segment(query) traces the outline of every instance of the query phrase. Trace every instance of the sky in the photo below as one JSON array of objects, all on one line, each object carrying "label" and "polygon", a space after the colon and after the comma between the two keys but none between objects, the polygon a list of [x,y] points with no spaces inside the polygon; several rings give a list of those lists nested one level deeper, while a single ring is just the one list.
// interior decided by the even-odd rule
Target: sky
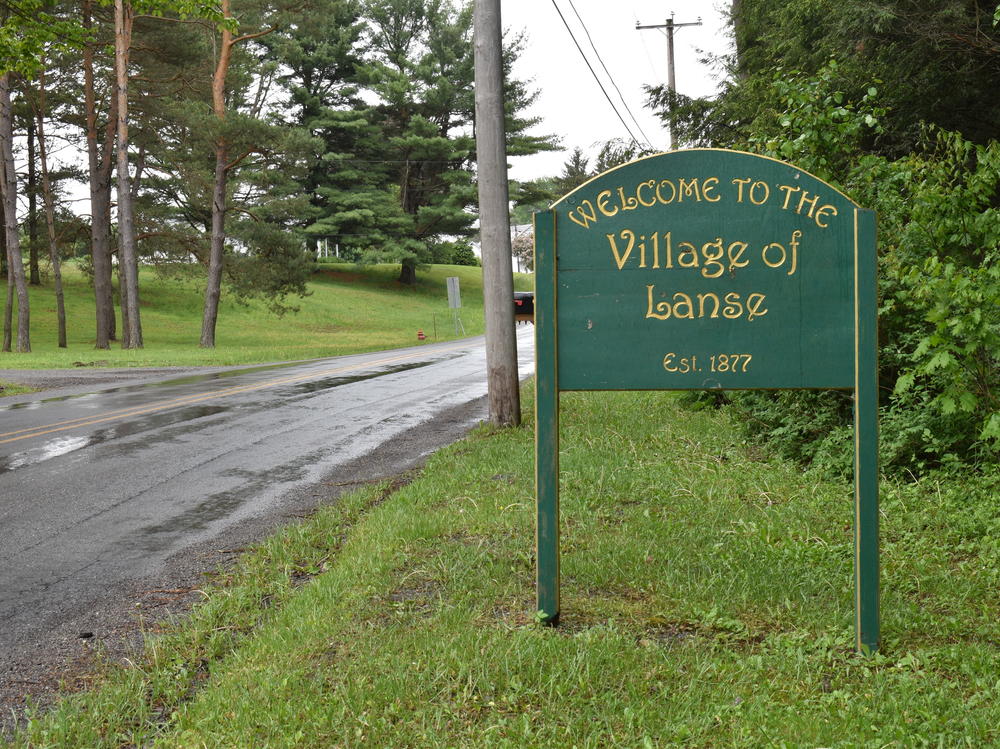
[{"label": "sky", "polygon": [[[669,136],[660,122],[644,105],[643,86],[667,83],[667,32],[658,29],[636,30],[636,25],[664,24],[673,11],[675,24],[701,22],[702,26],[688,26],[675,29],[675,75],[678,92],[690,96],[711,96],[718,88],[715,71],[698,61],[707,54],[728,54],[731,43],[725,29],[724,10],[730,4],[724,0],[691,0],[669,4],[654,0],[501,0],[501,22],[506,29],[527,31],[527,45],[513,71],[520,79],[532,79],[540,95],[529,113],[544,119],[534,132],[559,134],[567,151],[511,158],[510,178],[520,180],[559,175],[573,148],[579,146],[591,160],[600,148],[594,145],[612,138],[630,137],[582,58],[557,11],[557,5],[623,119],[640,140],[648,139],[657,150],[667,150]],[[599,61],[603,62],[627,105],[627,111]],[[638,121],[638,128],[628,113]]]}]

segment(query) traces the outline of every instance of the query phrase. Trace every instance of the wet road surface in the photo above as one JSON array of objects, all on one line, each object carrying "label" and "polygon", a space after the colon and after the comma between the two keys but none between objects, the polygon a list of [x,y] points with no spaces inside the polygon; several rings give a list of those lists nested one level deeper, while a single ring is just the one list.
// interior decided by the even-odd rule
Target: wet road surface
[{"label": "wet road surface", "polygon": [[[228,528],[252,518],[279,512],[286,499],[328,476],[338,466],[351,464],[354,472],[373,479],[404,467],[442,444],[441,439],[422,438],[425,425],[448,420],[451,440],[485,416],[485,353],[482,338],[277,367],[262,367],[113,388],[96,393],[22,400],[0,410],[0,661],[37,648],[40,637],[123,581],[153,576],[169,561],[222,536]],[[526,325],[517,331],[521,377],[530,375],[533,365],[533,330]],[[401,454],[366,469],[366,455]]]}]

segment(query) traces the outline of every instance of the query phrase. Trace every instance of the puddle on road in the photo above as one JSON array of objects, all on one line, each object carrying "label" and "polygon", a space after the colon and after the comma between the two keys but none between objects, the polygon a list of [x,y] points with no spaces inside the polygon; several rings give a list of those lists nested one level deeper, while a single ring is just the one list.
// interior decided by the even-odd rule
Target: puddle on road
[{"label": "puddle on road", "polygon": [[[123,385],[94,392],[49,397],[15,404],[0,404],[0,411],[29,410],[37,409],[46,404],[72,400],[77,402],[112,393],[138,392],[152,389],[211,382],[223,379],[294,367],[303,363],[292,361],[291,363],[271,364],[212,373],[190,375],[153,382]],[[363,375],[327,378],[310,382],[300,383],[293,392],[313,392],[353,382],[425,366],[459,357],[463,353],[454,353],[428,360],[375,371]]]},{"label": "puddle on road", "polygon": [[398,365],[355,375],[341,375],[303,382],[281,387],[280,392],[295,394],[304,394],[313,393],[347,384],[351,384],[392,374],[413,370],[451,359],[457,357],[451,356],[444,359],[432,361],[424,361]]},{"label": "puddle on road", "polygon": [[181,510],[164,521],[139,528],[124,541],[130,551],[138,550],[147,553],[161,552],[171,548],[178,539],[194,531],[202,531],[210,528],[213,523],[230,518],[249,502],[259,501],[261,496],[266,490],[284,486],[303,480],[307,475],[308,469],[320,459],[322,450],[303,455],[299,460],[260,471],[240,469],[231,469],[219,475],[228,478],[242,479],[244,483],[227,490],[212,493],[192,506]]},{"label": "puddle on road", "polygon": [[[229,408],[213,405],[203,405],[148,415],[129,421],[124,421],[112,426],[101,428],[88,435],[71,437],[64,435],[47,440],[40,445],[6,456],[0,457],[0,474],[31,465],[87,447],[134,435],[151,430],[184,422],[191,422],[205,417],[227,412]],[[146,440],[139,447],[146,447],[154,442]],[[167,441],[159,438],[158,442]],[[175,435],[166,435],[170,438]]]},{"label": "puddle on road", "polygon": [[[168,410],[118,422],[110,426],[101,428],[86,436],[70,437],[60,436],[24,451],[0,457],[0,474],[31,465],[87,447],[173,425],[184,424],[229,411],[231,407],[216,405],[201,405]],[[462,354],[453,354],[435,359],[401,364],[353,374],[339,375],[275,387],[273,392],[281,396],[304,396],[329,390],[341,386],[416,369],[457,358]],[[166,382],[122,387],[105,392],[134,390],[215,379],[236,374],[273,369],[286,365],[271,365],[262,367],[172,380]],[[155,442],[166,442],[191,431],[187,427],[158,435],[156,439],[120,447],[123,453],[148,447]],[[95,398],[97,393],[53,398],[46,400],[0,407],[0,411],[19,408],[36,408],[43,403],[72,399]],[[257,408],[283,405],[280,401],[258,402]]]}]

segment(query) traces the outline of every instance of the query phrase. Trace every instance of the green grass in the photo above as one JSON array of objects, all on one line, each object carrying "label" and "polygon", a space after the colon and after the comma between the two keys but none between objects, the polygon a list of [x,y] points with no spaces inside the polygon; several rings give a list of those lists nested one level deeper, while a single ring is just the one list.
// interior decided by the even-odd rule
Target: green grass
[{"label": "green grass", "polygon": [[127,669],[109,668],[101,687],[70,699],[18,737],[24,746],[280,746],[839,747],[988,746],[1000,742],[1000,511],[994,499],[1000,476],[883,487],[884,650],[871,658],[853,653],[851,489],[771,458],[736,437],[741,431],[725,411],[690,411],[668,393],[590,393],[562,395],[563,607],[560,628],[540,627],[533,619],[533,444],[531,427],[497,432],[484,428],[432,457],[422,476],[393,492],[381,485],[351,495],[272,538],[219,578],[189,620],[150,636],[146,656]]},{"label": "green grass", "polygon": [[[31,287],[32,352],[27,354],[0,353],[0,368],[22,369],[103,366],[227,365],[323,357],[418,344],[417,331],[422,329],[430,342],[455,338],[451,313],[447,305],[446,277],[459,276],[462,299],[461,317],[467,336],[483,333],[482,268],[459,266],[432,266],[430,270],[418,272],[418,283],[410,288],[396,282],[398,266],[323,265],[312,277],[307,298],[289,300],[299,311],[275,316],[261,301],[242,306],[224,292],[220,308],[216,349],[199,349],[202,307],[202,281],[164,278],[151,269],[143,269],[141,276],[141,310],[145,348],[124,351],[115,343],[110,350],[95,350],[94,300],[88,281],[78,269],[68,264],[64,271],[65,301],[68,323],[68,349],[57,348],[54,294],[49,286]],[[532,276],[516,273],[515,288],[531,288]]]},{"label": "green grass", "polygon": [[35,388],[30,387],[17,384],[0,381],[0,397],[17,395],[35,392]]}]

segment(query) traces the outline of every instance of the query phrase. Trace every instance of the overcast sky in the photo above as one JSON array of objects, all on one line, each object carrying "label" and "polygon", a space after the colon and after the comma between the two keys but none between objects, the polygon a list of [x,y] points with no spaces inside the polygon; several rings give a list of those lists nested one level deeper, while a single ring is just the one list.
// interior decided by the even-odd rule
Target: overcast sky
[{"label": "overcast sky", "polygon": [[[598,86],[556,10],[558,6],[624,120],[640,140],[648,139],[656,149],[667,150],[668,136],[660,121],[645,108],[643,86],[667,83],[667,33],[657,29],[637,30],[636,25],[664,24],[673,10],[675,24],[696,22],[700,16],[704,25],[679,28],[675,31],[675,67],[678,92],[691,96],[709,96],[717,90],[716,73],[698,61],[708,53],[719,55],[729,52],[730,41],[725,31],[724,10],[730,4],[724,0],[691,0],[669,4],[658,0],[571,0],[531,0],[502,0],[501,19],[505,28],[527,30],[527,47],[515,65],[515,76],[532,80],[541,94],[530,113],[544,119],[537,132],[559,134],[567,151],[512,159],[511,178],[523,180],[559,174],[573,147],[579,146],[592,158],[596,143],[619,137],[629,139],[628,132]],[[595,47],[627,104],[627,111],[594,52]],[[638,122],[639,128],[632,121],[629,110]]]}]

